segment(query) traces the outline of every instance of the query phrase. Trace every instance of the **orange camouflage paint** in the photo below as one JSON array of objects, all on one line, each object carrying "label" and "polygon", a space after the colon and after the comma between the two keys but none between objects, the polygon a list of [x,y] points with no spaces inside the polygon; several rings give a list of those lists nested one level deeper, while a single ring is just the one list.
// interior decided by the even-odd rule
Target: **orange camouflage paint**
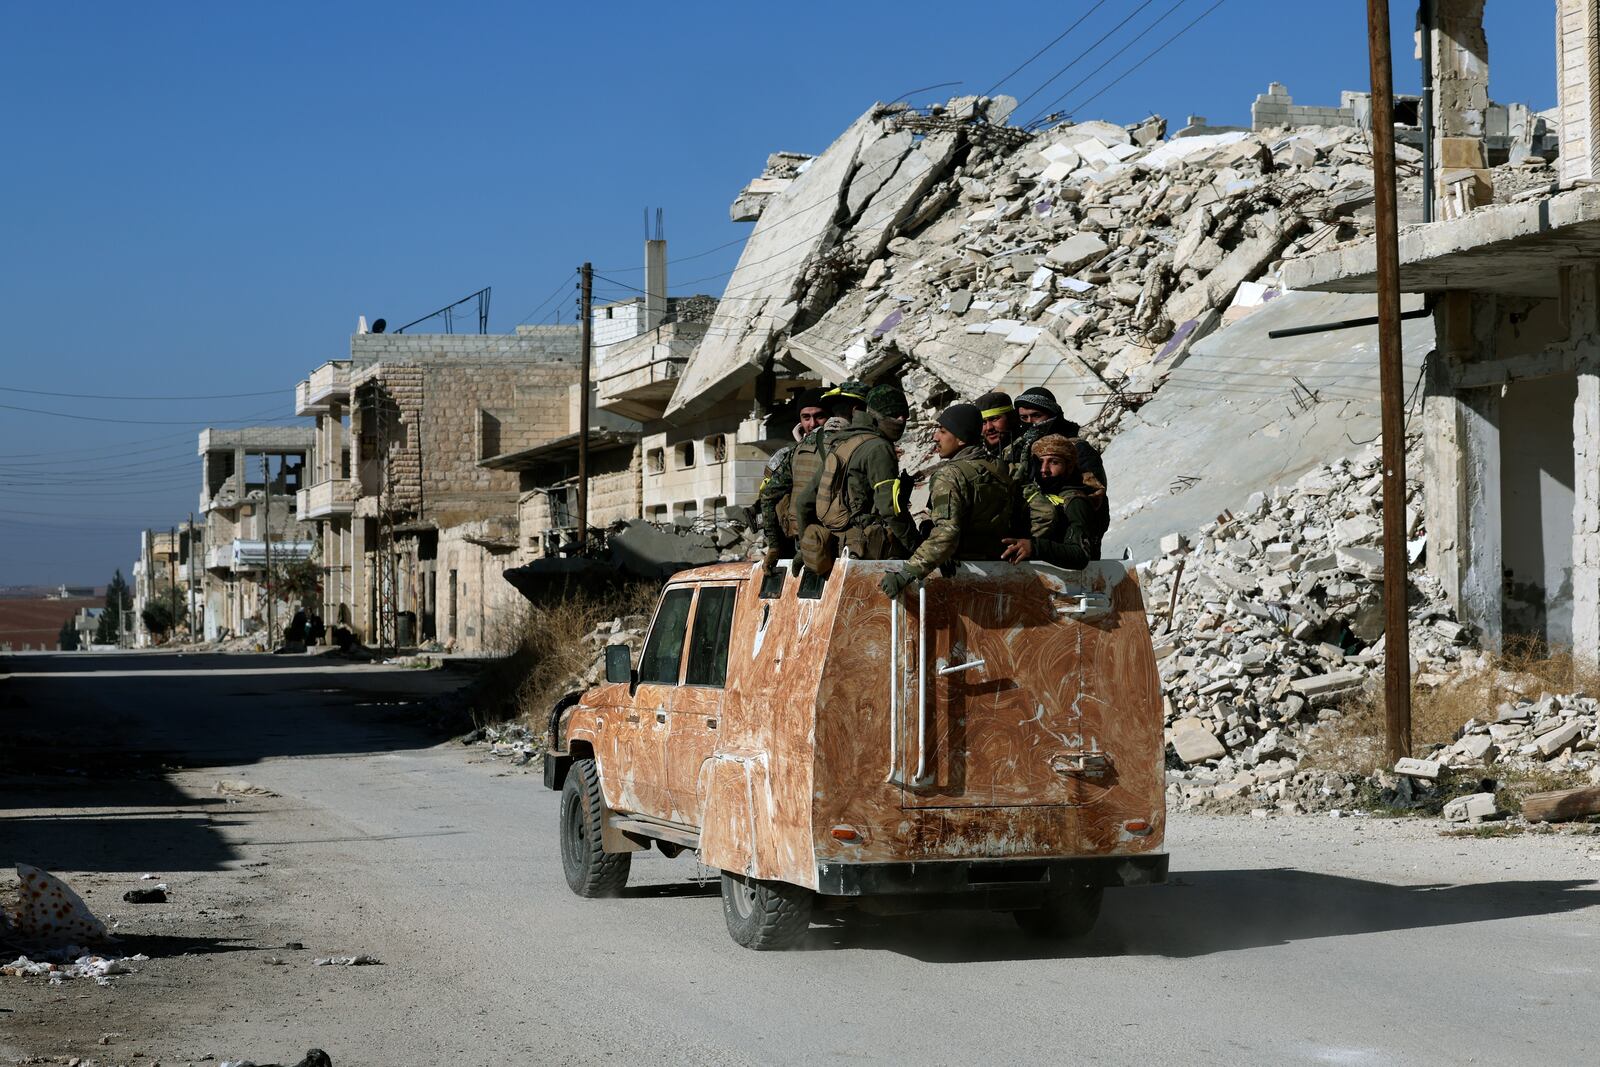
[{"label": "orange camouflage paint", "polygon": [[[801,580],[786,575],[779,596],[763,598],[760,564],[726,564],[681,572],[666,588],[737,588],[726,681],[723,687],[608,684],[594,688],[564,714],[555,752],[593,751],[607,807],[696,831],[703,863],[725,870],[817,889],[819,864],[927,862],[948,859],[1042,859],[1126,856],[1160,851],[1164,833],[1163,742],[1159,684],[1139,584],[1133,571],[1116,562],[1097,562],[1078,572],[1037,564],[971,563],[902,597],[899,618],[877,584],[890,563],[842,562],[814,600],[800,595]],[[642,847],[619,834],[607,836],[607,849]]]}]

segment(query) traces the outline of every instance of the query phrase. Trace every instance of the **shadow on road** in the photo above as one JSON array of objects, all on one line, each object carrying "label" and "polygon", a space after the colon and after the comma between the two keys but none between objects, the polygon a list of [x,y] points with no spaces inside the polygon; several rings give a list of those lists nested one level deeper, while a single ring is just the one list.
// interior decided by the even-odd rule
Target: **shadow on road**
[{"label": "shadow on road", "polygon": [[1050,943],[1025,936],[1006,915],[957,912],[882,919],[847,912],[812,931],[805,950],[849,949],[892,952],[935,963],[995,962],[1004,960],[1141,956],[1187,958],[1314,939],[1409,930],[1555,914],[1600,907],[1600,894],[1589,879],[1493,882],[1456,885],[1399,885],[1284,868],[1182,872],[1181,879],[1164,887],[1107,891],[1099,926],[1080,942]]},{"label": "shadow on road", "polygon": [[426,700],[468,680],[455,672],[392,670],[319,657],[252,654],[133,654],[10,656],[5,667],[13,674],[0,682],[0,864],[25,861],[47,869],[72,871],[215,870],[239,858],[220,832],[235,809],[225,798],[193,797],[174,786],[168,775],[175,768],[234,767],[274,758],[358,755],[427,747],[444,738],[426,713]]}]

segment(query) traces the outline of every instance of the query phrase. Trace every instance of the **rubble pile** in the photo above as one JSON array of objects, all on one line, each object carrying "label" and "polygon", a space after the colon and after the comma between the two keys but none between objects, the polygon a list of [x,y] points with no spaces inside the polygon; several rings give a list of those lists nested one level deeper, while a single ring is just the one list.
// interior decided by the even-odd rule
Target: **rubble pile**
[{"label": "rubble pile", "polygon": [[[1113,431],[1118,414],[1152,392],[1199,338],[1275,295],[1269,286],[1249,284],[1270,274],[1281,260],[1355,240],[1371,232],[1371,162],[1364,131],[1329,127],[1212,133],[1163,139],[1166,123],[1157,117],[1129,127],[1091,120],[1034,133],[1003,125],[1015,103],[1007,97],[964,97],[920,112],[902,104],[876,107],[791,178],[764,173],[739,200],[759,221],[718,310],[712,344],[702,345],[684,375],[708,390],[749,377],[769,354],[830,380],[877,379],[894,372],[925,419],[941,404],[995,388],[1047,384],[1067,403],[1067,414],[1102,437]],[[1400,175],[1418,182],[1420,153],[1399,147]],[[839,210],[810,216],[806,209],[832,196]]]},{"label": "rubble pile", "polygon": [[[1163,557],[1145,565],[1145,592],[1163,684],[1169,755],[1169,796],[1184,807],[1273,807],[1290,812],[1346,807],[1369,785],[1402,804],[1456,771],[1496,774],[1542,765],[1558,771],[1592,772],[1600,733],[1593,698],[1545,694],[1490,710],[1465,726],[1459,739],[1391,773],[1364,766],[1315,771],[1302,764],[1321,733],[1345,714],[1344,705],[1383,676],[1381,473],[1377,450],[1312,471],[1292,486],[1252,496],[1238,514],[1224,514],[1189,538],[1173,534],[1162,542]],[[1430,577],[1414,570],[1409,611],[1413,677],[1419,686],[1437,688],[1490,668]],[[1407,525],[1412,563],[1425,551],[1418,484],[1408,485]],[[1530,683],[1506,673],[1495,682],[1512,692]]]}]

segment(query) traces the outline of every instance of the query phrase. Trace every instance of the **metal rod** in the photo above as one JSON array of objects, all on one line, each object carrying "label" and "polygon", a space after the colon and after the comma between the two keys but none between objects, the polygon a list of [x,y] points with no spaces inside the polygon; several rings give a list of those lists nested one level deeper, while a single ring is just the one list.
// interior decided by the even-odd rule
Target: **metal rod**
[{"label": "metal rod", "polygon": [[918,660],[918,769],[914,781],[919,783],[926,778],[927,745],[926,740],[927,707],[926,692],[927,664],[927,626],[926,585],[919,585],[918,593],[919,611]]},{"label": "metal rod", "polygon": [[[1278,339],[1355,328],[1381,325],[1381,316],[1368,316],[1271,330],[1266,335],[1271,339]],[[1432,314],[1431,306],[1426,306],[1399,313],[1398,319],[1405,320],[1424,318]]]},{"label": "metal rod", "polygon": [[889,707],[889,774],[885,781],[893,783],[898,773],[898,735],[900,728],[899,705],[899,677],[901,670],[901,653],[899,620],[901,607],[901,597],[897,596],[890,599]]},{"label": "metal rod", "polygon": [[1401,358],[1400,293],[1389,16],[1387,0],[1367,0],[1372,97],[1372,154],[1375,194],[1376,250],[1380,323],[1379,336],[1383,479],[1382,483],[1385,632],[1385,750],[1390,763],[1411,753],[1410,663],[1406,596],[1408,563],[1405,540],[1405,461],[1403,375]]},{"label": "metal rod", "polygon": [[593,271],[591,263],[585,262],[581,268],[581,320],[580,324],[581,362],[578,453],[578,546],[580,554],[586,554],[588,546],[589,401],[592,349],[592,289]]},{"label": "metal rod", "polygon": [[272,497],[270,453],[263,453],[264,487],[263,528],[264,560],[264,583],[266,591],[267,638],[266,643],[267,651],[271,652],[276,646],[274,596],[272,568],[271,533],[270,521],[271,517]]}]

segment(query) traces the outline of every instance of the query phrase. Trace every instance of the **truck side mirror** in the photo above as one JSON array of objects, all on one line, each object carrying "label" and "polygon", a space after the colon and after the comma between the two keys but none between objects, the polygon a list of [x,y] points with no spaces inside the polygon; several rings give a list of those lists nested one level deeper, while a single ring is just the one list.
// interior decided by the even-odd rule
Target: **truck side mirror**
[{"label": "truck side mirror", "polygon": [[631,683],[631,650],[627,644],[616,643],[607,645],[605,655],[605,678],[608,683]]}]

